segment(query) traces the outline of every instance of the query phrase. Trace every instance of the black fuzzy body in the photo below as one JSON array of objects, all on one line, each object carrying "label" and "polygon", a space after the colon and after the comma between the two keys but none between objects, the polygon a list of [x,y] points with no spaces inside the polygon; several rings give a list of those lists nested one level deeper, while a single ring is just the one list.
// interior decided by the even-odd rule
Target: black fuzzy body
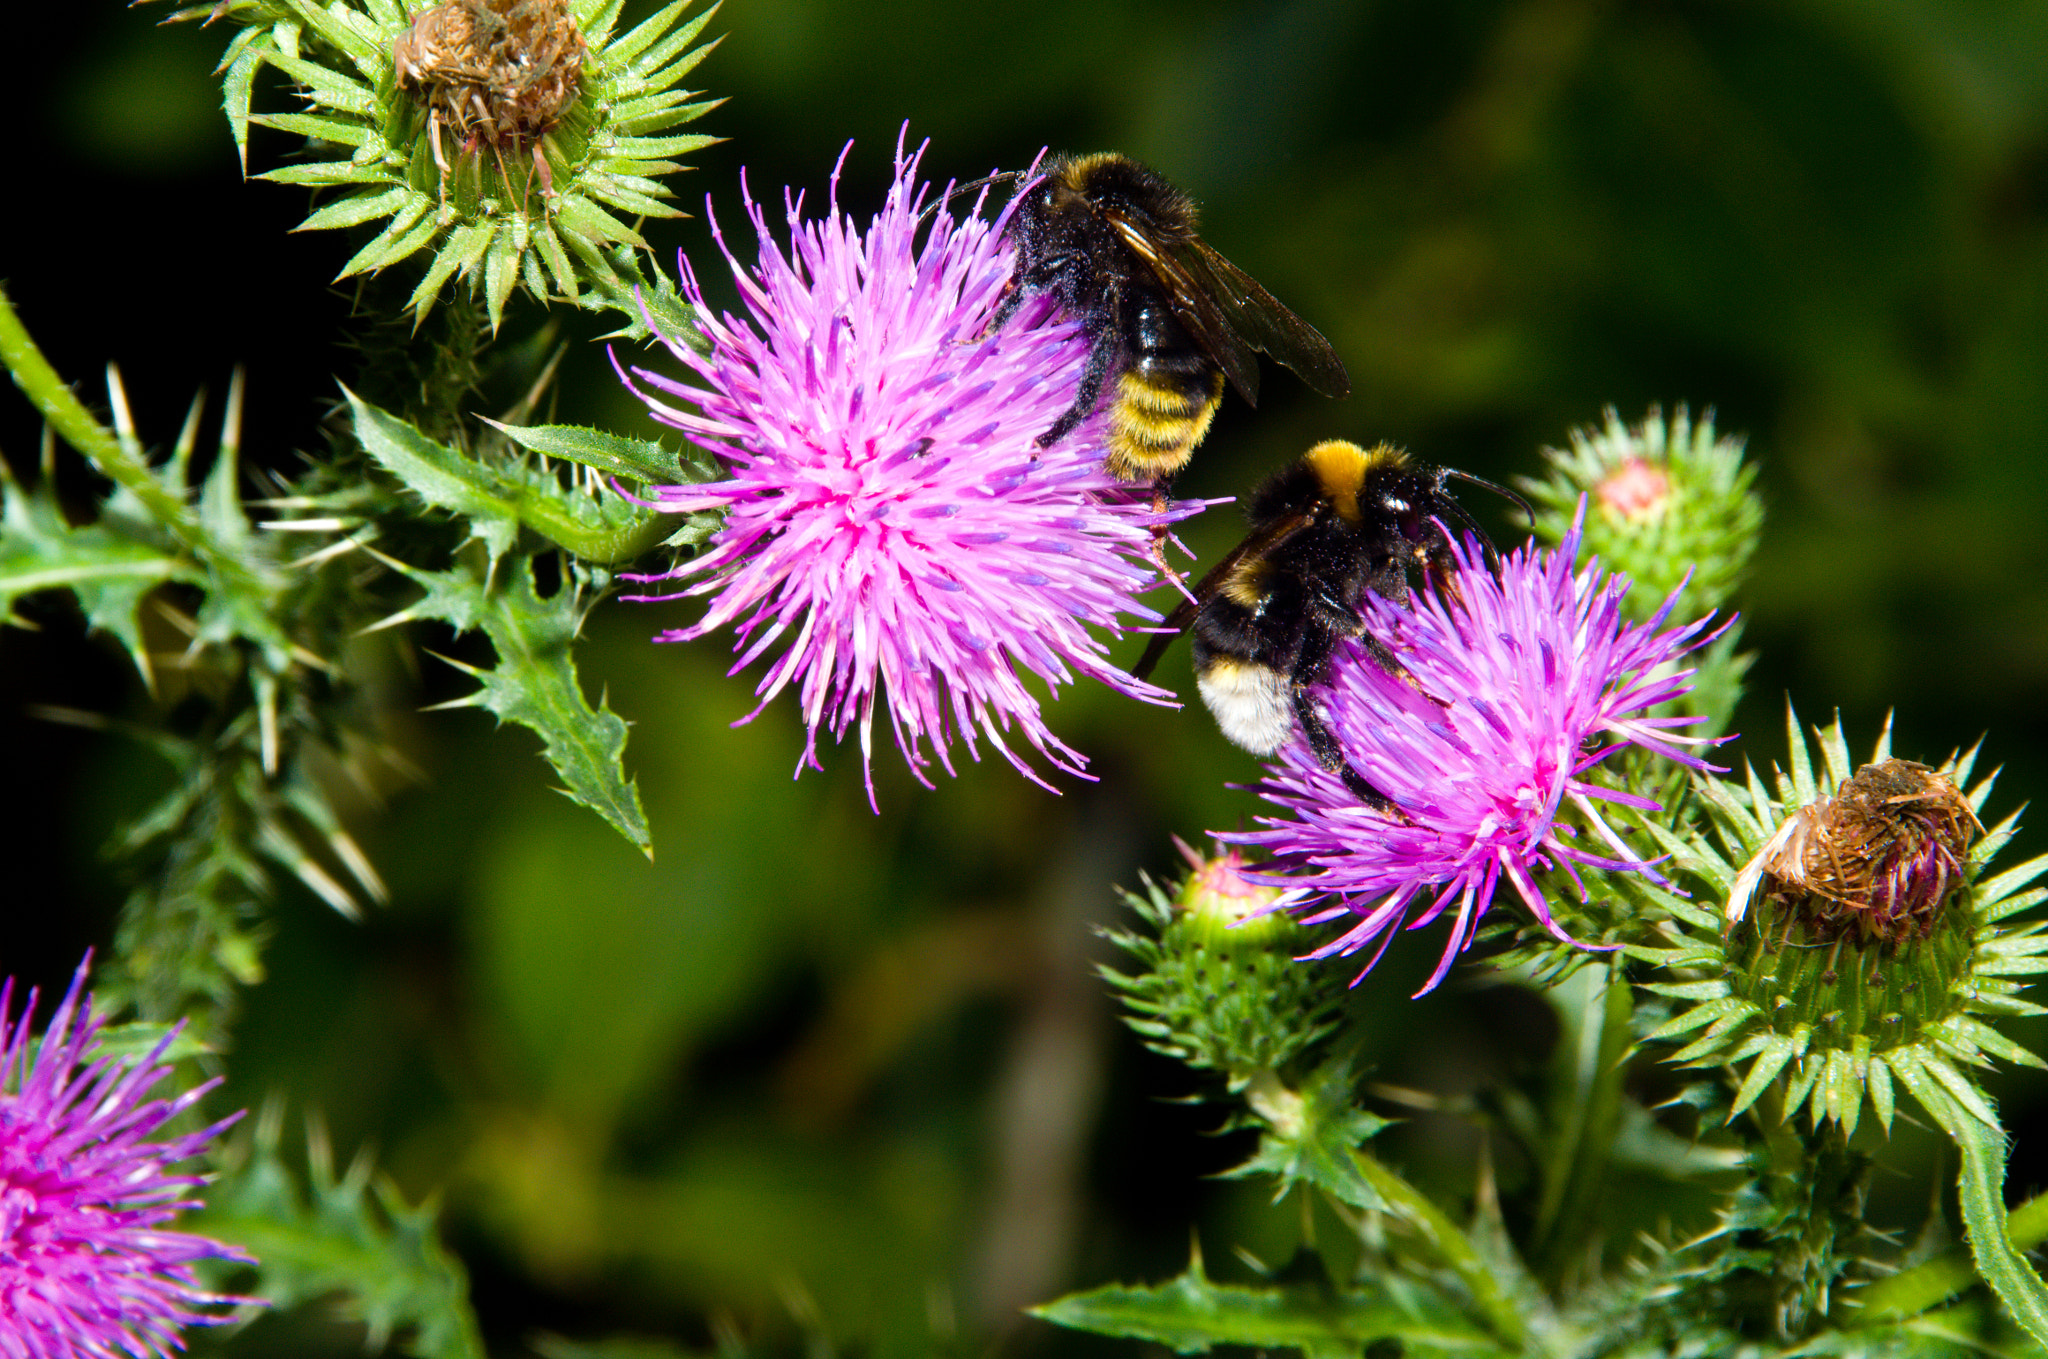
[{"label": "black fuzzy body", "polygon": [[1010,291],[992,319],[991,330],[1000,329],[1027,298],[1050,293],[1081,325],[1091,348],[1073,404],[1037,440],[1043,448],[1067,436],[1108,397],[1110,408],[1106,463],[1123,480],[1163,482],[1182,468],[1208,429],[1228,380],[1252,404],[1257,396],[1256,350],[1272,351],[1281,361],[1309,371],[1318,388],[1340,395],[1349,389],[1341,363],[1323,338],[1200,240],[1193,201],[1154,171],[1117,154],[1055,160],[1027,192],[1005,228],[1018,256]]}]

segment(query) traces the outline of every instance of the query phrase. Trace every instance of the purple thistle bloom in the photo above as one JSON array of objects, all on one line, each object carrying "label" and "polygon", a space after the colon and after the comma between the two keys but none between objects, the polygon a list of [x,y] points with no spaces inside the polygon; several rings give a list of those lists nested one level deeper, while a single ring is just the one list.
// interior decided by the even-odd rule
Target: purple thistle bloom
[{"label": "purple thistle bloom", "polygon": [[720,457],[728,476],[714,483],[656,488],[653,503],[668,511],[724,511],[725,522],[702,555],[653,580],[690,579],[688,587],[650,599],[712,594],[706,615],[657,639],[688,642],[733,623],[740,670],[789,636],[756,688],[761,707],[794,682],[809,733],[799,765],[815,767],[818,729],[840,740],[857,721],[865,766],[871,764],[874,711],[882,705],[909,767],[927,787],[925,741],[949,775],[955,738],[978,760],[977,732],[1029,777],[1044,782],[1002,739],[1011,724],[1055,767],[1079,775],[1086,760],[1052,735],[1019,671],[1030,671],[1052,688],[1083,674],[1143,701],[1169,702],[1172,696],[1113,667],[1091,626],[1116,630],[1119,615],[1158,620],[1134,595],[1157,582],[1147,556],[1155,526],[1199,510],[1199,502],[1155,512],[1146,494],[1106,473],[1101,412],[1049,449],[1034,442],[1074,400],[1089,346],[1077,323],[1056,317],[1051,297],[1028,303],[998,336],[984,333],[1013,271],[1013,249],[1001,235],[1005,221],[926,210],[917,161],[899,146],[887,203],[864,233],[837,207],[837,167],[825,217],[809,221],[785,194],[788,252],[771,238],[762,207],[744,200],[760,244],[757,265],[742,266],[719,235],[748,314],[711,317],[694,271],[683,261],[681,282],[710,346],[706,355],[669,336],[668,349],[695,377],[681,381],[636,367],[627,379],[687,404],[673,405],[635,385],[656,415]]},{"label": "purple thistle bloom", "polygon": [[[1706,743],[1668,730],[1700,719],[1646,712],[1689,691],[1691,673],[1671,663],[1712,636],[1709,618],[1660,631],[1679,594],[1676,590],[1648,624],[1624,625],[1618,608],[1628,580],[1602,577],[1596,562],[1573,574],[1584,510],[1557,551],[1517,548],[1494,573],[1473,541],[1454,544],[1456,593],[1424,589],[1406,605],[1369,593],[1360,607],[1367,629],[1398,656],[1407,677],[1389,674],[1356,642],[1347,641],[1332,661],[1330,683],[1319,692],[1348,764],[1405,812],[1405,819],[1367,806],[1317,760],[1297,730],[1258,789],[1293,819],[1259,818],[1268,829],[1220,837],[1266,848],[1274,857],[1258,880],[1297,889],[1290,905],[1313,923],[1356,915],[1351,929],[1307,957],[1353,954],[1378,939],[1368,972],[1400,926],[1419,929],[1456,904],[1454,923],[1440,963],[1418,995],[1434,988],[1473,938],[1504,877],[1553,936],[1577,944],[1555,921],[1533,873],[1557,865],[1585,892],[1575,864],[1656,874],[1601,817],[1594,804],[1601,800],[1655,810],[1653,801],[1590,783],[1584,775],[1615,749],[1634,743],[1696,769],[1709,767],[1677,745]],[[1568,801],[1613,853],[1597,855],[1568,843],[1578,829],[1557,819]]]},{"label": "purple thistle bloom", "polygon": [[254,1263],[237,1248],[161,1227],[197,1202],[185,1196],[203,1177],[170,1173],[170,1166],[198,1155],[239,1113],[199,1132],[152,1142],[148,1136],[195,1104],[217,1079],[170,1100],[143,1098],[170,1070],[156,1064],[176,1034],[168,1035],[139,1063],[101,1057],[85,1065],[103,1024],[88,998],[80,999],[90,957],[79,968],[31,1059],[29,1025],[37,998],[33,989],[20,1016],[12,1014],[13,981],[0,985],[0,1355],[8,1359],[146,1359],[159,1359],[183,1348],[180,1328],[228,1319],[199,1309],[246,1301],[201,1289],[190,1264],[211,1257]]}]

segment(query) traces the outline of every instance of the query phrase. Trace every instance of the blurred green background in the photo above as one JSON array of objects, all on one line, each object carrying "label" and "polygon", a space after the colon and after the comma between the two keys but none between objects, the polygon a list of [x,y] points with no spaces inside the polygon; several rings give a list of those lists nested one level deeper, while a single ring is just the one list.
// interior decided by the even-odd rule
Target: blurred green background
[{"label": "blurred green background", "polygon": [[[1040,149],[1119,149],[1154,165],[1203,201],[1209,239],[1332,338],[1352,369],[1354,396],[1331,404],[1272,369],[1257,413],[1230,399],[1179,492],[1233,495],[1319,438],[1390,439],[1492,479],[1523,475],[1575,425],[1687,401],[1750,439],[1770,520],[1742,606],[1757,661],[1738,752],[1779,753],[1786,693],[1816,720],[1839,706],[1860,749],[1895,707],[1898,753],[1932,760],[1988,731],[2002,814],[2043,786],[2047,672],[2048,4],[1884,0],[1748,4],[1297,0],[1290,4],[729,0],[710,30],[729,35],[695,78],[732,101],[699,126],[729,138],[677,184],[693,213],[707,191],[734,228],[740,168],[760,195],[823,183],[848,138],[847,203],[872,205],[905,121],[939,177],[1024,165]],[[879,816],[867,812],[854,750],[792,783],[801,738],[788,701],[741,729],[754,677],[727,678],[725,645],[647,646],[689,608],[608,604],[592,618],[582,672],[634,726],[629,753],[657,839],[654,865],[553,791],[532,738],[472,712],[420,714],[466,685],[433,656],[366,647],[361,663],[387,734],[411,766],[354,808],[394,901],[358,927],[289,892],[228,1064],[232,1100],[321,1113],[344,1157],[368,1147],[415,1199],[439,1189],[493,1346],[517,1355],[533,1333],[658,1335],[699,1347],[728,1327],[759,1342],[877,1353],[1125,1351],[1020,1319],[1018,1308],[1074,1287],[1175,1272],[1196,1228],[1221,1275],[1233,1244],[1284,1261],[1298,1226],[1249,1187],[1203,1180],[1247,1151],[1182,1096],[1191,1078],[1133,1044],[1088,972],[1116,884],[1173,868],[1171,839],[1244,823],[1253,766],[1199,711],[1155,711],[1086,687],[1060,697],[1051,721],[1101,777],[1049,797],[991,757],[927,793],[879,754]],[[325,287],[351,243],[285,234],[306,211],[299,190],[240,180],[210,71],[227,37],[98,0],[44,16],[25,64],[0,216],[0,275],[60,370],[91,387],[108,360],[123,366],[145,428],[168,442],[193,390],[248,366],[252,457],[289,467],[352,358],[339,344],[349,301]],[[54,606],[0,638],[0,714],[10,767],[36,797],[8,816],[6,970],[53,980],[108,934],[122,891],[100,848],[162,778],[138,746],[34,719],[32,704],[139,713],[145,700],[114,648],[80,643],[76,617]],[[1455,1095],[1530,1067],[1548,1042],[1541,1005],[1474,972],[1422,1003],[1405,1000],[1433,960],[1434,933],[1394,949],[1363,1007],[1380,1080]],[[564,371],[562,417],[652,432],[593,344],[578,343]],[[1474,1139],[1453,1121],[1425,1116],[1390,1137],[1391,1156],[1428,1182],[1463,1183]],[[251,1353],[359,1353],[358,1335],[318,1313],[264,1319],[240,1343]],[[2015,1194],[2041,1187],[2048,1082],[2022,1075],[2000,1086],[2020,1145]],[[1908,1130],[1876,1207],[1910,1221],[1937,1158]],[[36,425],[12,397],[0,412],[0,453],[32,460]],[[1239,534],[1226,509],[1185,534],[1206,561]],[[702,217],[649,235],[711,264]],[[291,139],[259,131],[251,168],[281,164]],[[1503,507],[1466,498],[1503,535]]]}]

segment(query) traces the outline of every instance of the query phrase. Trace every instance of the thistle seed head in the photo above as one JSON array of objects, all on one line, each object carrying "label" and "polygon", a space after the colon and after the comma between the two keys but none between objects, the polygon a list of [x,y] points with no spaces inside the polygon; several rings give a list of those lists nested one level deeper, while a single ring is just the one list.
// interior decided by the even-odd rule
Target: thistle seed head
[{"label": "thistle seed head", "polygon": [[442,126],[458,135],[466,151],[489,144],[503,151],[531,145],[558,123],[578,95],[587,47],[565,0],[447,0],[418,14],[392,45],[393,65],[399,85],[421,99]]}]

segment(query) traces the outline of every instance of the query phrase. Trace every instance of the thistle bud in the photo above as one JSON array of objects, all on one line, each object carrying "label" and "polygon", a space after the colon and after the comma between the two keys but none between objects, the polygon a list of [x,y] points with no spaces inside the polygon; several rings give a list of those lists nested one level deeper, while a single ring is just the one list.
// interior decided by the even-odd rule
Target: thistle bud
[{"label": "thistle bud", "polygon": [[1626,520],[1637,521],[1649,519],[1663,512],[1670,504],[1671,478],[1664,469],[1640,457],[1629,456],[1595,486],[1595,498],[1602,512]]},{"label": "thistle bud", "polygon": [[[683,168],[678,158],[717,140],[678,130],[717,104],[679,86],[712,44],[697,42],[709,13],[681,22],[689,0],[671,4],[621,33],[617,0],[443,0],[416,13],[388,0],[238,0],[187,5],[172,18],[241,23],[223,66],[226,111],[246,167],[250,124],[273,126],[308,139],[306,158],[257,176],[323,190],[323,202],[300,230],[376,228],[337,277],[363,276],[422,256],[426,263],[407,305],[423,316],[451,283],[482,299],[494,330],[514,290],[627,313],[629,333],[647,334],[642,307],[688,321],[669,293],[648,284],[631,252],[645,248],[638,220],[682,216],[662,178]],[[293,83],[304,107],[288,113],[258,113],[251,103],[266,65]]]},{"label": "thistle bud", "polygon": [[1124,897],[1150,928],[1147,932],[1105,931],[1141,967],[1131,976],[1105,967],[1101,974],[1123,994],[1129,1024],[1151,1048],[1195,1068],[1222,1072],[1236,1090],[1261,1073],[1281,1069],[1334,1030],[1344,991],[1327,970],[1301,967],[1295,959],[1314,945],[1306,930],[1281,909],[1283,892],[1245,881],[1243,857],[1233,850],[1205,860],[1185,849],[1192,871],[1172,898],[1151,883],[1145,896],[1128,893]]},{"label": "thistle bud", "polygon": [[1725,605],[1744,572],[1762,524],[1762,507],[1751,489],[1755,468],[1743,464],[1741,440],[1717,435],[1711,414],[1695,422],[1682,405],[1668,421],[1654,407],[1640,424],[1625,425],[1610,407],[1602,427],[1573,430],[1569,450],[1545,449],[1549,477],[1522,482],[1537,510],[1536,527],[1540,537],[1558,543],[1570,528],[1580,496],[1589,496],[1594,510],[1583,526],[1584,545],[1612,573],[1632,579],[1631,606],[1647,611],[1685,582],[1690,605],[1703,613]]}]

